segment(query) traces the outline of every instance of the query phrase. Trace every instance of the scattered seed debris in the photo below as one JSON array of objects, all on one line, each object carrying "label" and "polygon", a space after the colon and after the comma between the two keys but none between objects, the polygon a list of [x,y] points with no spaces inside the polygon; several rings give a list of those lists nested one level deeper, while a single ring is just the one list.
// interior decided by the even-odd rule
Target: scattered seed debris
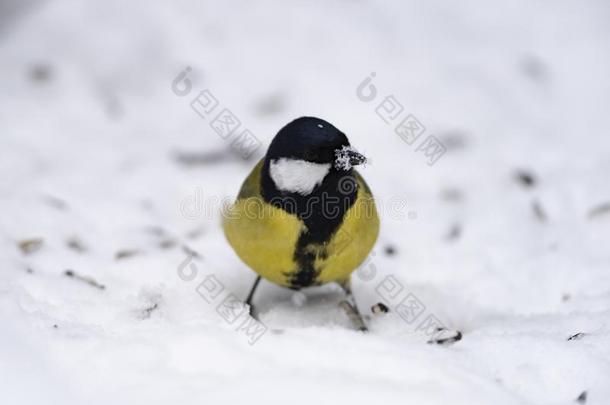
[{"label": "scattered seed debris", "polygon": [[532,209],[537,219],[541,222],[545,222],[547,221],[547,217],[545,212],[540,203],[536,200],[535,200],[533,201],[532,202]]},{"label": "scattered seed debris", "polygon": [[73,237],[69,239],[68,239],[66,243],[69,248],[79,253],[83,253],[87,251],[87,249],[83,242],[77,237]]},{"label": "scattered seed debris", "polygon": [[450,241],[454,241],[458,239],[461,235],[462,231],[462,226],[458,223],[454,223],[451,227],[449,231],[446,236],[446,240]]},{"label": "scattered seed debris", "polygon": [[585,333],[577,333],[567,338],[567,341],[571,341],[583,339],[582,338],[588,334]]},{"label": "scattered seed debris", "polygon": [[44,196],[44,202],[48,205],[58,210],[63,211],[67,210],[68,208],[68,204],[63,200],[59,198],[52,196],[48,195]]},{"label": "scattered seed debris", "polygon": [[26,267],[26,273],[31,274],[35,273],[34,272],[34,270],[33,269],[28,267],[27,269]]},{"label": "scattered seed debris", "polygon": [[371,307],[371,312],[376,315],[378,314],[387,313],[389,312],[389,308],[384,304],[380,302]]},{"label": "scattered seed debris", "polygon": [[23,240],[18,243],[18,247],[19,247],[23,254],[27,255],[32,253],[38,250],[42,247],[43,243],[43,239],[41,238],[33,238],[29,239]]},{"label": "scattered seed debris", "polygon": [[571,299],[571,295],[568,293],[564,293],[561,298],[563,302],[567,302],[568,301]]},{"label": "scattered seed debris", "polygon": [[258,115],[263,116],[267,116],[279,113],[279,112],[283,111],[286,105],[285,97],[279,93],[275,93],[267,96],[259,100],[255,105],[255,110]]},{"label": "scattered seed debris", "polygon": [[121,102],[117,96],[113,94],[105,94],[101,96],[104,108],[108,118],[114,120],[118,120],[122,118],[125,113],[124,108]]},{"label": "scattered seed debris", "polygon": [[190,239],[197,239],[203,235],[204,231],[204,229],[200,227],[201,228],[197,228],[190,231],[186,234],[186,237]]},{"label": "scattered seed debris", "polygon": [[465,148],[467,145],[467,135],[465,131],[459,130],[453,130],[440,135],[441,140],[448,150],[457,150]]},{"label": "scattered seed debris", "polygon": [[517,170],[515,173],[515,178],[520,184],[526,188],[531,188],[535,186],[536,184],[536,180],[535,176],[531,172],[524,170],[520,169],[522,170]]},{"label": "scattered seed debris", "polygon": [[153,226],[146,226],[145,231],[149,233],[160,237],[164,237],[168,235],[168,232],[163,228],[159,226]]},{"label": "scattered seed debris", "polygon": [[54,324],[53,327],[54,329],[58,329],[58,325],[56,324]]},{"label": "scattered seed debris", "polygon": [[396,248],[392,245],[386,245],[384,249],[384,253],[388,256],[394,256],[396,253]]},{"label": "scattered seed debris", "polygon": [[610,214],[610,202],[604,202],[590,209],[588,216],[591,219],[601,216],[605,214]]},{"label": "scattered seed debris", "polygon": [[202,259],[202,256],[197,252],[186,245],[183,245],[182,248],[185,254],[186,253],[188,255],[198,259]]},{"label": "scattered seed debris", "polygon": [[173,159],[178,163],[186,167],[190,167],[214,164],[231,160],[236,160],[236,155],[231,154],[229,149],[222,149],[214,151],[190,152],[178,151],[173,153]]},{"label": "scattered seed debris", "polygon": [[462,333],[457,330],[451,330],[441,327],[437,327],[435,331],[436,336],[431,339],[427,342],[428,344],[449,345],[461,340],[462,338]]},{"label": "scattered seed debris", "polygon": [[141,253],[139,250],[121,250],[115,253],[115,260],[119,260],[135,256]]},{"label": "scattered seed debris", "polygon": [[462,200],[463,199],[463,195],[461,191],[455,188],[446,188],[448,189],[443,189],[440,194],[440,198],[445,201],[450,202],[458,202]]},{"label": "scattered seed debris", "polygon": [[143,319],[149,319],[153,311],[157,309],[159,306],[160,305],[156,302],[150,306],[144,309],[143,314]]},{"label": "scattered seed debris", "polygon": [[164,249],[170,249],[176,246],[177,244],[177,242],[175,240],[171,239],[165,239],[167,240],[163,240],[158,244],[159,248]]},{"label": "scattered seed debris", "polygon": [[33,65],[30,69],[29,76],[32,81],[40,83],[47,82],[51,79],[52,75],[52,67],[47,64],[41,63]]},{"label": "scattered seed debris", "polygon": [[520,63],[523,74],[531,80],[535,82],[544,83],[548,78],[548,69],[546,65],[538,56],[530,55],[526,55],[521,59]]},{"label": "scattered seed debris", "polygon": [[587,399],[587,395],[588,395],[586,390],[585,389],[576,399],[576,401],[581,404],[582,404],[586,403]]},{"label": "scattered seed debris", "polygon": [[101,290],[103,290],[106,288],[105,285],[99,283],[94,279],[88,276],[84,276],[76,274],[73,270],[68,269],[64,273],[66,276],[86,283],[92,286]]}]

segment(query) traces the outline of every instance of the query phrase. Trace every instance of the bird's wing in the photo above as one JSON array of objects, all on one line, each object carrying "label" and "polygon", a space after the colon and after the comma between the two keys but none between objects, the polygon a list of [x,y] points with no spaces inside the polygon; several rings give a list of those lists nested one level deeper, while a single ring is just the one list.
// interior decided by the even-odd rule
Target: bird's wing
[{"label": "bird's wing", "polygon": [[238,199],[241,199],[251,197],[260,197],[261,195],[260,189],[261,177],[261,172],[263,165],[264,159],[261,159],[253,169],[244,181],[241,187],[240,191],[238,195]]}]

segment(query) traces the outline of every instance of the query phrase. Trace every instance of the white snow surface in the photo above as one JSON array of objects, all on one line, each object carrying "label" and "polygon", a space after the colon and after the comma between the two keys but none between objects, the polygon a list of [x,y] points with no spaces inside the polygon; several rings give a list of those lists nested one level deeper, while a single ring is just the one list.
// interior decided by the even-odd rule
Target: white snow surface
[{"label": "white snow surface", "polygon": [[[333,404],[572,404],[586,390],[588,405],[610,402],[610,213],[597,208],[610,200],[610,23],[610,7],[606,1],[426,1],[384,2],[380,0],[311,2],[88,1],[14,1],[0,7],[0,393],[3,404],[82,403],[143,404],[248,403]],[[262,282],[255,300],[268,331],[254,343],[217,313],[218,300],[229,295],[244,298],[255,276],[226,244],[219,223],[223,202],[233,198],[254,163],[230,152],[233,135],[219,136],[209,124],[222,107],[230,110],[266,147],[278,129],[297,116],[318,116],[338,126],[371,161],[361,171],[376,196],[383,220],[379,242],[352,286],[362,312],[371,316],[369,334],[356,333],[338,306],[342,293],[333,285],[306,290],[307,301],[295,306],[291,291]],[[377,286],[390,275],[403,286],[397,301],[411,294],[426,307],[419,318],[409,323],[395,312],[373,317],[369,308],[381,300]],[[409,146],[394,131],[395,124],[411,113],[436,137],[448,148],[440,160],[430,167],[418,141]],[[429,315],[464,334],[461,341],[445,346],[429,344],[418,324]],[[396,122],[388,124],[375,112],[381,100],[392,94],[404,108]],[[213,115],[201,117],[189,104],[205,88],[220,102]],[[356,87],[373,72],[377,98],[369,103],[357,98]],[[185,97],[173,93],[172,80],[188,66],[192,91]],[[225,288],[210,304],[196,290],[204,280]],[[197,253],[187,282],[176,271],[188,256],[183,245]],[[536,184],[527,188],[514,179],[517,169],[534,173]],[[202,164],[180,164],[177,154],[207,153]],[[17,244],[35,238],[43,239],[40,248],[25,255]],[[106,286],[103,290],[64,272],[69,269]]]}]

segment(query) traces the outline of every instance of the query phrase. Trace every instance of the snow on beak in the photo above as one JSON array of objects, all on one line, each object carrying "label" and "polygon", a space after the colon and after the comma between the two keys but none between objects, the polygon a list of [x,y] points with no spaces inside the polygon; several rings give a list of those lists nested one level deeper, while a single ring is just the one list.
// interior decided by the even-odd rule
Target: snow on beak
[{"label": "snow on beak", "polygon": [[351,146],[344,146],[340,149],[336,149],[335,154],[336,158],[334,163],[335,169],[347,171],[350,170],[353,166],[360,165],[366,162],[366,157],[358,152]]}]

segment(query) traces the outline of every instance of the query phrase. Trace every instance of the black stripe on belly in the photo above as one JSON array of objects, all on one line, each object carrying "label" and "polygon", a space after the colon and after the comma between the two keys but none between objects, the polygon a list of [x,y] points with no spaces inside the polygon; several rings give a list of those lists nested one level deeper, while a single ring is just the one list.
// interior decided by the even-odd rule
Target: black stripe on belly
[{"label": "black stripe on belly", "polygon": [[287,274],[291,288],[298,289],[313,285],[318,275],[318,272],[315,267],[316,254],[306,247],[312,247],[311,240],[311,236],[308,232],[304,232],[298,239],[295,247],[294,260],[297,264],[298,268],[298,272]]},{"label": "black stripe on belly", "polygon": [[[261,174],[261,193],[265,201],[291,214],[295,215],[304,222],[306,229],[299,237],[296,244],[293,258],[299,268],[294,272],[289,270],[285,273],[289,279],[290,288],[298,289],[316,284],[316,279],[319,273],[315,268],[316,255],[324,257],[326,253],[324,247],[330,240],[333,234],[339,229],[345,214],[354,203],[358,194],[357,183],[352,171],[340,172],[333,170],[328,174],[322,183],[313,190],[311,194],[304,196],[297,193],[288,193],[279,191],[270,177],[268,163],[266,162]],[[351,186],[346,183],[351,182]]]}]

